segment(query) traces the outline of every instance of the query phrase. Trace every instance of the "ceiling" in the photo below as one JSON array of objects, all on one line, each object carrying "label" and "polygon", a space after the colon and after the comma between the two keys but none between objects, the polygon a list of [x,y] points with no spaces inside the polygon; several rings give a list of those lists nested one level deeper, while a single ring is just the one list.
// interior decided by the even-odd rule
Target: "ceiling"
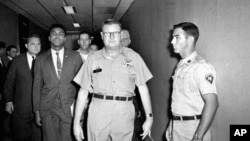
[{"label": "ceiling", "polygon": [[[102,23],[105,19],[112,18],[119,20],[126,12],[135,0],[0,0],[0,4],[1,3],[6,6],[27,18],[47,31],[51,24],[55,23],[59,23],[63,24],[66,28],[67,32],[70,33],[78,32],[83,30],[91,32],[97,31],[101,28]],[[64,13],[63,6],[74,6],[75,10],[76,10],[76,14],[69,15]],[[73,25],[74,22],[80,23],[81,27],[77,28],[74,28]]]}]

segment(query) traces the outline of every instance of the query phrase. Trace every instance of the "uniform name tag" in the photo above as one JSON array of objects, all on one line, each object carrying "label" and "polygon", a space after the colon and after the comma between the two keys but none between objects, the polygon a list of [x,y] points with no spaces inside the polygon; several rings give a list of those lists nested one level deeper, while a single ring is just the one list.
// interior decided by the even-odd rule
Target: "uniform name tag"
[{"label": "uniform name tag", "polygon": [[94,70],[93,73],[97,73],[102,71],[102,69],[100,68],[98,68]]}]

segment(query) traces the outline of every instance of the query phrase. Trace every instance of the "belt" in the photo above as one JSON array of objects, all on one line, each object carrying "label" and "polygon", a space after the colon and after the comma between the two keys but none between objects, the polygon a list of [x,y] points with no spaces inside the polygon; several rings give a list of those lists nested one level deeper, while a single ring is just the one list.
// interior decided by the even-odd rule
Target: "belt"
[{"label": "belt", "polygon": [[117,96],[103,95],[93,93],[93,97],[106,100],[110,100],[125,101],[130,101],[134,98],[133,97],[129,97]]},{"label": "belt", "polygon": [[177,116],[173,115],[173,120],[197,120],[201,119],[201,115],[189,116]]}]

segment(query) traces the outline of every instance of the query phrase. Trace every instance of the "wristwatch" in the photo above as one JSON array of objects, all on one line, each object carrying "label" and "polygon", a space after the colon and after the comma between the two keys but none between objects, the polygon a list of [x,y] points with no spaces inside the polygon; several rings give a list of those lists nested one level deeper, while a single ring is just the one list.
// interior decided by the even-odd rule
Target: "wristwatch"
[{"label": "wristwatch", "polygon": [[151,113],[147,114],[146,113],[146,117],[153,117],[153,114]]},{"label": "wristwatch", "polygon": [[203,141],[203,138],[198,136],[199,135],[195,134],[194,139],[198,140]]}]

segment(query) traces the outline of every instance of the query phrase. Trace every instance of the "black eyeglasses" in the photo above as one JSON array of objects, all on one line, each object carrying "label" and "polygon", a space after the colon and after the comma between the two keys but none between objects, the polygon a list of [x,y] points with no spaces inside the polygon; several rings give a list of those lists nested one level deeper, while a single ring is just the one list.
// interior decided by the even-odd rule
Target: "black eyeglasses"
[{"label": "black eyeglasses", "polygon": [[119,31],[115,32],[103,32],[103,35],[106,37],[110,37],[111,35],[116,36],[116,37],[120,35],[121,32]]}]

